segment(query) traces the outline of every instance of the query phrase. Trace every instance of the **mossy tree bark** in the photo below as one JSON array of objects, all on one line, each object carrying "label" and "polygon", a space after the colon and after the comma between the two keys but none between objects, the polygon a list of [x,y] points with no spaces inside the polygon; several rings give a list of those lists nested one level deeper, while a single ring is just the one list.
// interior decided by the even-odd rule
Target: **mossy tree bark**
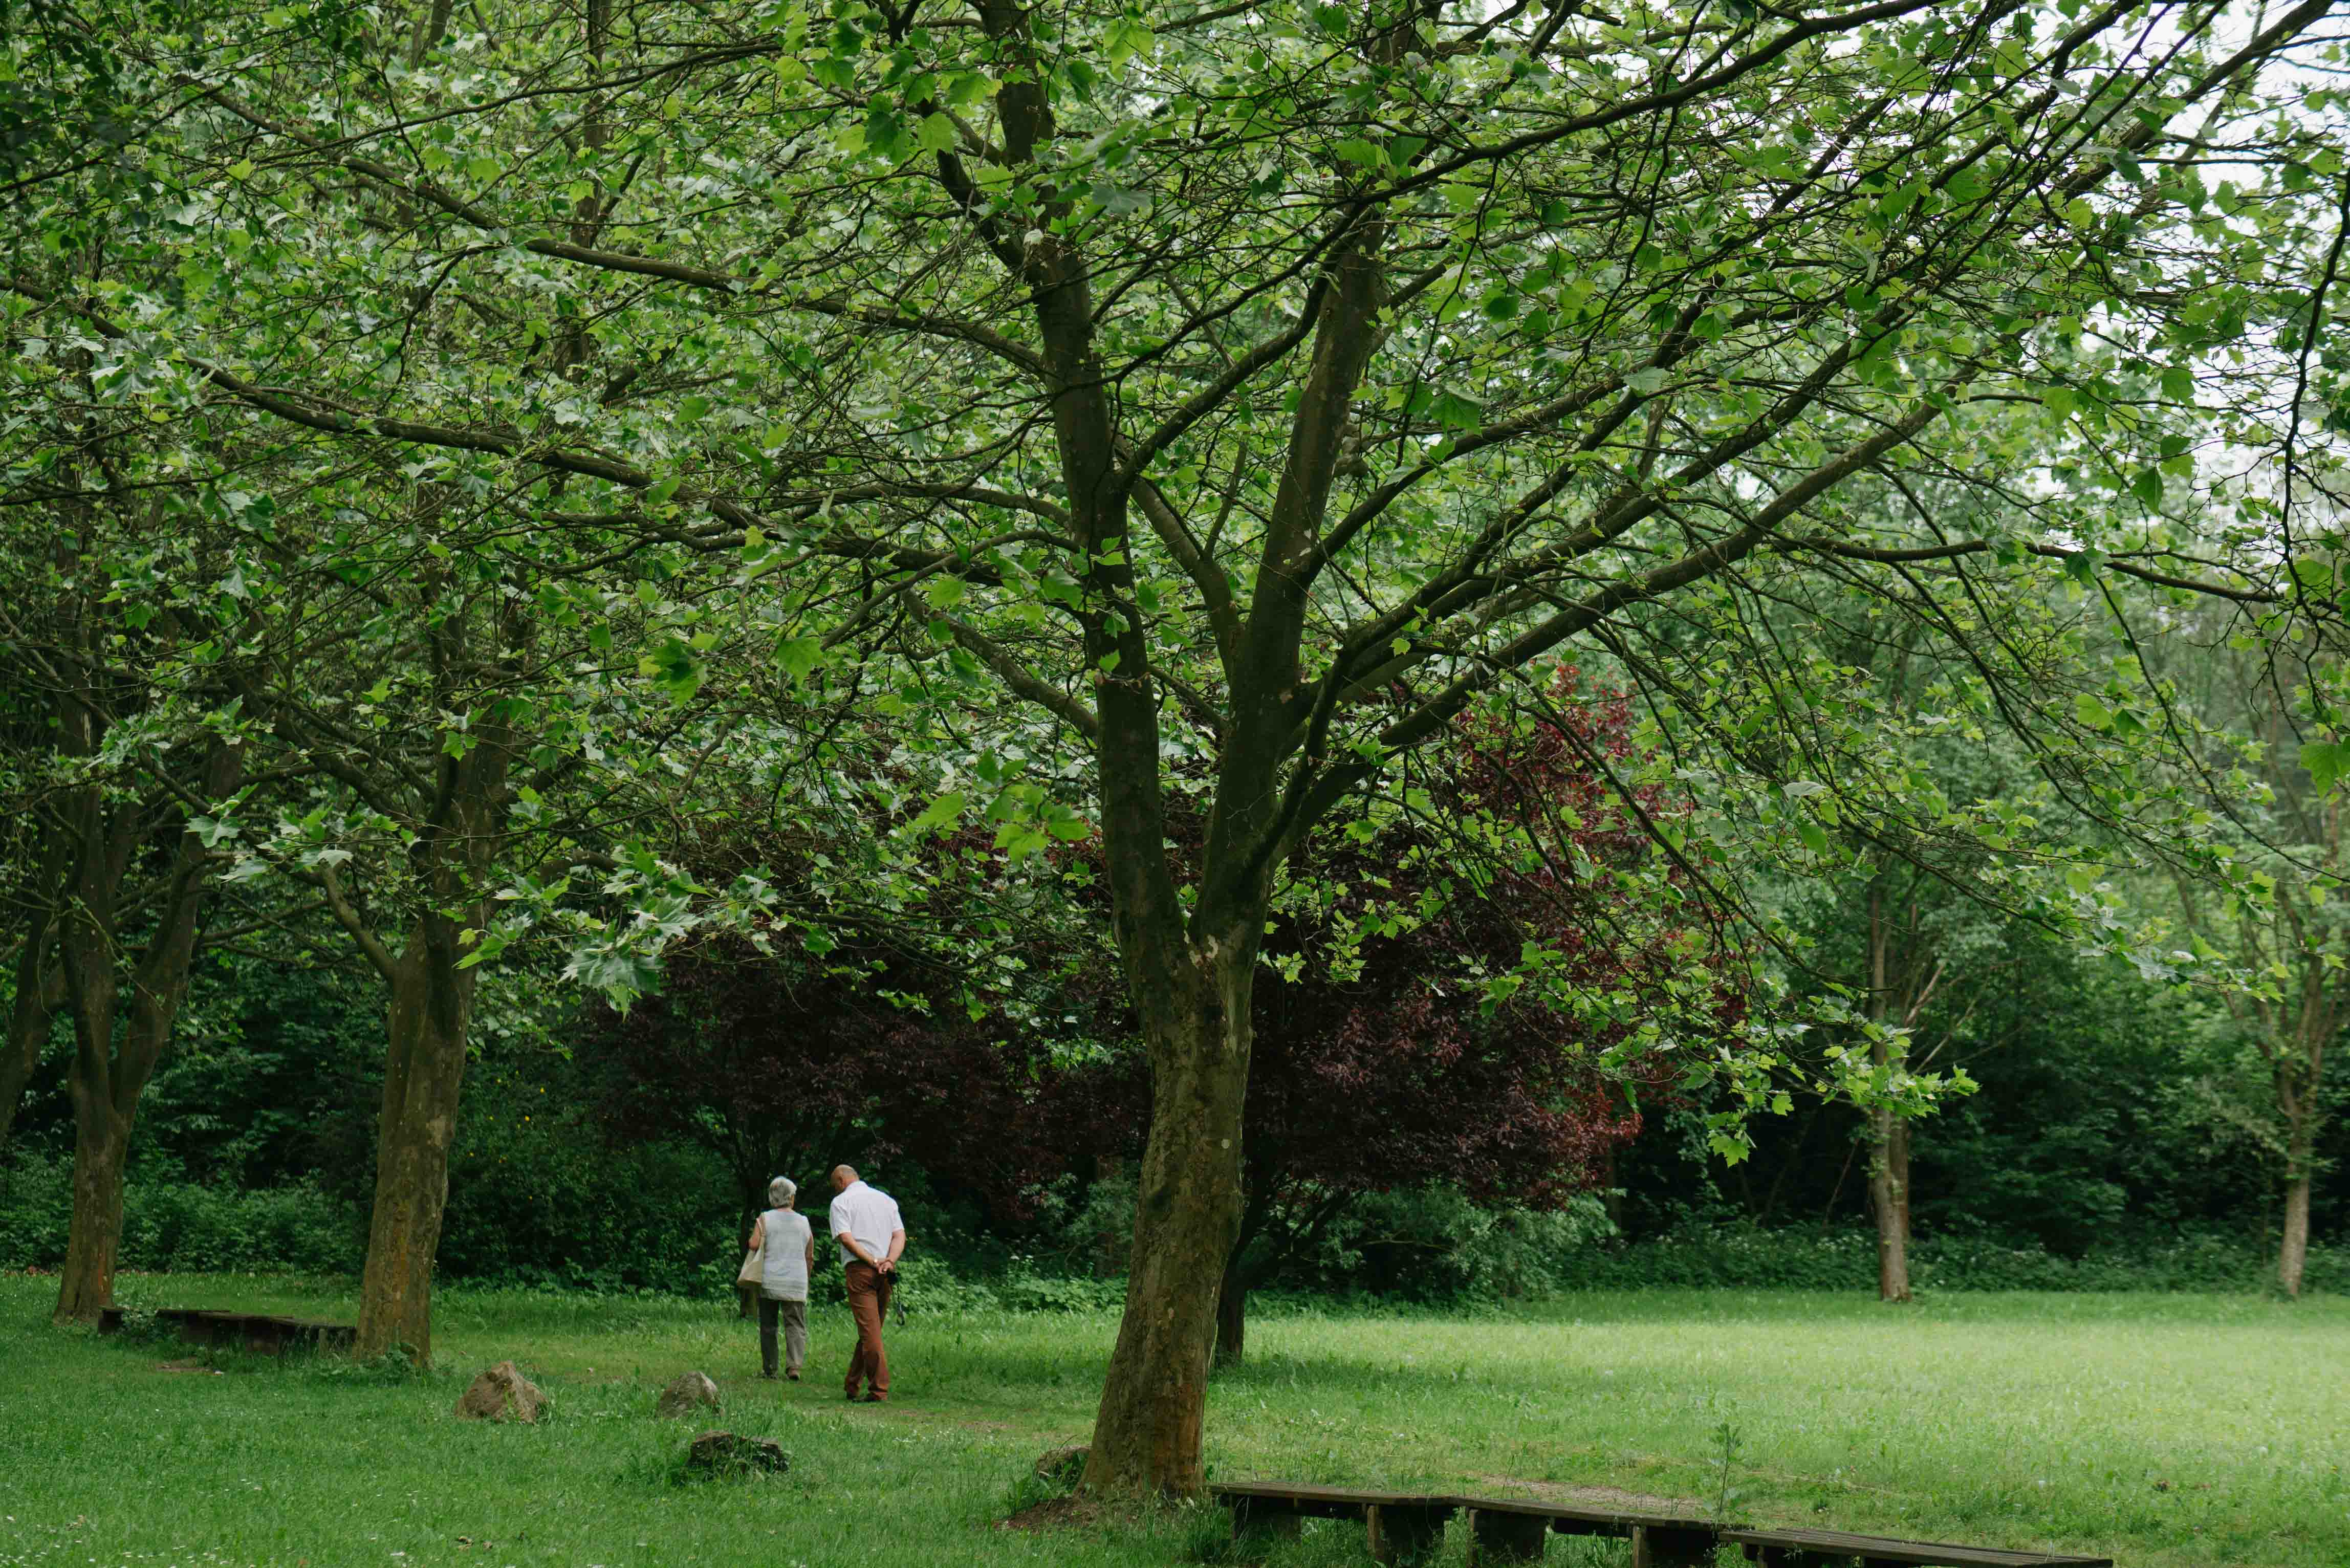
[{"label": "mossy tree bark", "polygon": [[[118,965],[129,944],[120,928],[122,885],[137,852],[154,831],[151,814],[140,802],[109,803],[101,785],[90,784],[73,791],[64,815],[75,848],[68,902],[59,923],[58,941],[76,1034],[68,1086],[77,1127],[71,1225],[53,1319],[59,1323],[92,1321],[110,1300],[123,1227],[123,1180],[138,1102],[170,1041],[195,950],[209,873],[210,853],[193,826],[182,829],[166,868],[158,910],[130,974],[126,1006]],[[241,772],[241,754],[234,746],[215,742],[201,778],[202,799],[216,801],[234,793]],[[68,751],[94,756],[105,725],[94,704],[76,702],[64,717]]]},{"label": "mossy tree bark", "polygon": [[[329,909],[386,983],[387,1062],[369,1249],[363,1272],[356,1353],[369,1358],[401,1349],[421,1364],[430,1364],[432,1278],[447,1197],[449,1153],[456,1128],[478,971],[468,963],[463,930],[486,929],[490,921],[488,875],[495,859],[512,762],[522,741],[512,722],[517,703],[498,698],[484,706],[459,756],[444,752],[436,762],[434,791],[410,857],[422,894],[400,950],[394,953],[330,866],[317,875]],[[436,670],[453,672],[465,666],[462,628],[453,620],[434,632]],[[522,629],[510,613],[499,624],[498,638],[510,653]]]}]

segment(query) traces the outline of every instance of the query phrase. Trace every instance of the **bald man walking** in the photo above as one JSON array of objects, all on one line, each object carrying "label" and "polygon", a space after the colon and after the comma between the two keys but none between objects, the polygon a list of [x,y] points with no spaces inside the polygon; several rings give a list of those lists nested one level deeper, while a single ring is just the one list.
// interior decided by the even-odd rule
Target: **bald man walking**
[{"label": "bald man walking", "polygon": [[858,1328],[858,1342],[848,1366],[844,1391],[848,1400],[865,1402],[887,1402],[890,1379],[881,1334],[906,1238],[899,1206],[889,1195],[863,1182],[855,1168],[841,1164],[829,1174],[835,1195],[829,1209],[829,1229],[842,1248],[847,1297]]}]

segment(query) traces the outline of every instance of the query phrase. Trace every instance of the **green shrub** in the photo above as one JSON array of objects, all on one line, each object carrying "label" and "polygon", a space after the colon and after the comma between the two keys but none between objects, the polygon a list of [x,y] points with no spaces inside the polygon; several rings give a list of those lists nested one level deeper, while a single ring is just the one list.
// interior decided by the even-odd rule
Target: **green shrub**
[{"label": "green shrub", "polygon": [[1282,1270],[1273,1283],[1432,1303],[1530,1298],[1552,1294],[1567,1284],[1577,1261],[1614,1231],[1598,1199],[1584,1196],[1554,1211],[1478,1204],[1455,1187],[1433,1184],[1359,1197],[1341,1210],[1309,1249]]},{"label": "green shrub", "polygon": [[[313,1273],[355,1272],[364,1258],[365,1220],[358,1209],[307,1184],[249,1190],[134,1177],[126,1183],[121,1265],[130,1269],[168,1272],[285,1270]],[[25,1155],[0,1173],[0,1268],[54,1268],[64,1259],[71,1216],[71,1165]]]},{"label": "green shrub", "polygon": [[64,1256],[71,1213],[70,1167],[64,1161],[51,1161],[20,1151],[13,1160],[0,1168],[0,1268],[14,1270],[57,1266]]},{"label": "green shrub", "polygon": [[[1874,1289],[1877,1272],[1876,1240],[1869,1231],[1693,1227],[1637,1243],[1590,1247],[1573,1254],[1558,1273],[1561,1288],[1602,1290],[1659,1287],[1862,1291]],[[2240,1238],[2210,1232],[2186,1232],[2170,1241],[2106,1250],[2075,1259],[1971,1236],[1918,1238],[1910,1247],[1911,1282],[1918,1289],[1954,1291],[2258,1291],[2273,1276],[2274,1256]],[[2350,1251],[2314,1247],[2309,1254],[2304,1288],[2330,1292],[2350,1291]]]}]

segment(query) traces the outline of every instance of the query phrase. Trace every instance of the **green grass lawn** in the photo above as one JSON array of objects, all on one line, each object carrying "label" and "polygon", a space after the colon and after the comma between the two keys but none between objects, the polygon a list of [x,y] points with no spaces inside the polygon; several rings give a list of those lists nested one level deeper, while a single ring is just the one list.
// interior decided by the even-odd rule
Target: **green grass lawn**
[{"label": "green grass lawn", "polygon": [[[837,1564],[1178,1563],[1214,1532],[1197,1513],[1079,1532],[1001,1530],[1036,1452],[1083,1437],[1115,1323],[1107,1316],[918,1317],[891,1334],[896,1403],[846,1407],[836,1381],[851,1336],[845,1310],[816,1308],[809,1382],[759,1384],[754,1329],[713,1304],[447,1292],[437,1314],[439,1374],[392,1383],[332,1361],[224,1359],[224,1376],[160,1371],[171,1346],[49,1329],[50,1280],[0,1278],[0,1568],[481,1568]],[[2350,1561],[2350,1302],[2146,1296],[1963,1295],[1894,1310],[1841,1296],[1661,1292],[1587,1296],[1489,1318],[1403,1315],[1267,1316],[1252,1326],[1252,1365],[1215,1383],[1208,1431],[1212,1473],[1471,1490],[1537,1484],[1612,1488],[1713,1505],[1723,1480],[1717,1428],[1737,1428],[1732,1511],[1755,1521],[2109,1554],[2129,1568],[2188,1563],[2339,1568]],[[671,1477],[691,1426],[651,1418],[658,1384],[691,1367],[717,1377],[729,1402],[722,1425],[782,1439],[795,1460],[778,1481],[677,1486]],[[210,1304],[352,1316],[349,1295],[297,1281],[126,1276],[118,1293],[129,1305]],[[556,1416],[537,1429],[461,1423],[449,1411],[467,1376],[511,1356],[556,1398]],[[1358,1559],[1361,1531],[1331,1525],[1274,1549],[1277,1564]],[[1622,1562],[1620,1544],[1553,1540],[1553,1563]]]}]

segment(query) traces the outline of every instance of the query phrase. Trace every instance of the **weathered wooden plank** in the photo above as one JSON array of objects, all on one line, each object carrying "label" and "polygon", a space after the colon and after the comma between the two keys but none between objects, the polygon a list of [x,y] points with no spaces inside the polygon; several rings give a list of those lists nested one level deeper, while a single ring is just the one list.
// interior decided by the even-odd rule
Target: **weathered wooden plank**
[{"label": "weathered wooden plank", "polygon": [[2022,1552],[1863,1535],[1835,1531],[1792,1529],[1730,1531],[1722,1532],[1723,1540],[1741,1545],[1749,1560],[1769,1568],[1834,1568],[1857,1562],[1868,1568],[2112,1568],[2112,1559],[2034,1552]]},{"label": "weathered wooden plank", "polygon": [[1454,1500],[1465,1508],[1538,1517],[1555,1521],[1554,1528],[1563,1534],[1627,1534],[1632,1528],[1643,1526],[1669,1531],[1711,1531],[1711,1523],[1694,1516],[1666,1514],[1607,1506],[1534,1499],[1459,1496]]},{"label": "weathered wooden plank", "polygon": [[1210,1490],[1217,1497],[1242,1497],[1272,1500],[1286,1499],[1303,1502],[1332,1502],[1359,1507],[1372,1504],[1388,1503],[1424,1507],[1458,1506],[1458,1500],[1448,1494],[1394,1491],[1390,1490],[1346,1488],[1315,1483],[1248,1480],[1213,1483]]}]

